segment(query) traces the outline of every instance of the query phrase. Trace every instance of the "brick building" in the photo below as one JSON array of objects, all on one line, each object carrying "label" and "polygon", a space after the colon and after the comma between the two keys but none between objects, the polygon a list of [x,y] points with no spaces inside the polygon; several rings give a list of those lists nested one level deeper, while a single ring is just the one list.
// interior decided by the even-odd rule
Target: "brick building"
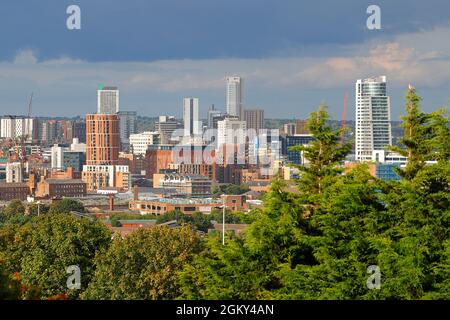
[{"label": "brick building", "polygon": [[25,200],[26,200],[28,195],[30,194],[30,190],[28,184],[26,183],[0,183],[0,200],[5,201],[9,201],[14,199]]},{"label": "brick building", "polygon": [[35,196],[39,198],[47,198],[78,197],[82,197],[86,196],[86,183],[79,179],[46,179],[42,176],[41,179],[37,184]]},{"label": "brick building", "polygon": [[114,114],[88,114],[86,117],[86,165],[118,165],[119,153],[121,145],[120,140],[119,117]]}]

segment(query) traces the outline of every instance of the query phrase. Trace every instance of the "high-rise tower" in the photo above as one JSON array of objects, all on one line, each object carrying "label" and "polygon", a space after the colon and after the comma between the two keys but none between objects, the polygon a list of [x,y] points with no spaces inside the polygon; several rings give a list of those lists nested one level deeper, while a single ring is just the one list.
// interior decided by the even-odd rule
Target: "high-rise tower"
[{"label": "high-rise tower", "polygon": [[356,141],[355,146],[356,160],[361,161],[372,161],[373,150],[384,150],[385,147],[392,144],[390,108],[390,98],[387,94],[387,83],[385,76],[373,78],[356,80],[356,119],[355,137]]},{"label": "high-rise tower", "polygon": [[243,99],[243,79],[238,76],[232,76],[226,78],[227,85],[226,100],[226,111],[228,115],[238,116],[243,121],[243,105],[242,107]]}]

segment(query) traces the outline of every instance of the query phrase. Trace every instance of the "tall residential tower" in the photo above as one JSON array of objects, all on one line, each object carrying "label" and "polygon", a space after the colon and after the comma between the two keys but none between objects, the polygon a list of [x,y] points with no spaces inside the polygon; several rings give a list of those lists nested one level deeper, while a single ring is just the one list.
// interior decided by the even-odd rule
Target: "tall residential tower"
[{"label": "tall residential tower", "polygon": [[387,146],[392,145],[391,123],[390,110],[390,98],[387,94],[386,79],[385,75],[374,78],[356,80],[356,129],[355,136],[356,142],[355,147],[356,161],[371,161],[374,150],[383,150]]},{"label": "tall residential tower", "polygon": [[119,90],[115,87],[106,87],[100,84],[97,93],[97,114],[115,114],[119,112]]},{"label": "tall residential tower", "polygon": [[86,150],[87,152],[86,157],[87,165],[117,165],[120,146],[120,140],[119,117],[118,115],[104,114],[87,114],[86,119]]},{"label": "tall residential tower", "polygon": [[226,78],[227,85],[226,98],[226,110],[227,114],[234,116],[238,116],[243,121],[243,105],[242,107],[243,99],[243,79],[238,76],[232,76]]},{"label": "tall residential tower", "polygon": [[199,120],[199,98],[184,98],[183,103],[183,109],[184,131],[184,136],[193,136],[198,135],[202,133],[202,126]]}]

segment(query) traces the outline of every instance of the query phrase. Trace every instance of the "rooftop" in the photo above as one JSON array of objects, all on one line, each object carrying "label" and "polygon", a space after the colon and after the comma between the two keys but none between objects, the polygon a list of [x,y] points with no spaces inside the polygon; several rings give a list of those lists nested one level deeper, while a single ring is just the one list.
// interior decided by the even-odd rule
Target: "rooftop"
[{"label": "rooftop", "polygon": [[0,182],[0,188],[17,187],[27,187],[28,189],[28,184],[26,183],[12,183]]},{"label": "rooftop", "polygon": [[70,184],[81,183],[85,183],[80,179],[46,179],[45,181],[49,183],[50,184]]}]

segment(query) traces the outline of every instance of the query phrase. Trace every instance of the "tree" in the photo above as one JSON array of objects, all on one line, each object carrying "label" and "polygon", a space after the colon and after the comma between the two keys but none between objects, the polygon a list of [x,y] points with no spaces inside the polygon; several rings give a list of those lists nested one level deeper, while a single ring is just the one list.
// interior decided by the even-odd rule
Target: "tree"
[{"label": "tree", "polygon": [[[255,215],[255,211],[252,211],[248,213],[238,212],[234,212],[228,209],[226,209],[225,218],[225,223],[236,224],[250,224],[254,219]],[[211,221],[215,221],[219,223],[222,223],[223,217],[223,210],[213,209],[211,213],[208,217]]]},{"label": "tree", "polygon": [[21,200],[15,199],[13,200],[11,200],[8,204],[3,210],[2,214],[7,218],[18,215],[24,215],[25,213],[25,208]]},{"label": "tree", "polygon": [[345,159],[351,149],[351,143],[340,144],[341,137],[345,129],[333,130],[331,126],[326,125],[330,118],[325,106],[321,105],[318,111],[311,113],[307,126],[314,138],[310,144],[303,146],[298,146],[292,147],[292,150],[296,150],[303,153],[304,158],[308,161],[308,166],[302,166],[296,165],[302,174],[299,183],[299,188],[306,194],[313,197],[309,200],[314,204],[315,202],[314,198],[321,195],[327,185],[332,182],[332,178],[336,176],[343,171],[337,166]]},{"label": "tree", "polygon": [[[338,144],[339,131],[333,131],[325,126],[326,113],[322,107],[318,113],[312,114],[310,128],[316,141],[308,146],[299,148],[309,160],[309,166],[303,170],[297,183],[298,193],[288,192],[286,182],[274,178],[271,188],[264,201],[264,208],[256,213],[255,220],[241,237],[228,235],[225,247],[213,236],[208,237],[204,251],[183,268],[179,278],[183,294],[180,298],[195,299],[429,299],[450,299],[450,191],[450,166],[447,155],[448,145],[446,124],[441,112],[422,116],[431,121],[422,125],[425,147],[419,147],[415,142],[409,145],[413,162],[407,170],[407,178],[400,181],[383,182],[371,176],[366,165],[361,165],[342,176],[339,166],[350,146]],[[378,266],[382,272],[380,290],[370,290],[367,285],[369,266]],[[425,164],[430,159],[438,160],[438,164]],[[411,101],[417,100],[411,95]]]},{"label": "tree", "polygon": [[0,300],[34,300],[40,298],[40,290],[36,288],[29,286],[25,286],[22,282],[19,274],[10,275],[6,270],[1,260],[0,262]]},{"label": "tree", "polygon": [[192,226],[196,228],[198,230],[206,233],[210,229],[212,228],[212,224],[209,216],[206,215],[200,212],[194,212],[191,217],[191,222]]},{"label": "tree", "polygon": [[229,235],[226,240],[226,246],[223,246],[218,236],[213,235],[206,238],[205,248],[202,252],[195,256],[192,262],[188,263],[178,275],[177,281],[181,289],[179,298],[183,299],[194,300],[200,299],[217,300],[234,299],[238,300],[271,299],[271,292],[265,288],[271,280],[265,274],[269,274],[271,265],[262,263],[257,256],[253,256],[247,249],[242,239]]},{"label": "tree", "polygon": [[50,206],[45,204],[36,204],[34,203],[28,207],[28,211],[30,215],[33,215],[44,214],[48,212],[50,208]]},{"label": "tree", "polygon": [[173,299],[180,294],[180,289],[176,281],[176,272],[192,259],[192,255],[200,252],[200,238],[189,226],[173,229],[156,226],[156,227],[139,229],[124,238],[116,237],[109,249],[96,257],[95,262],[96,269],[94,277],[87,290],[82,295],[82,299],[127,299]]},{"label": "tree", "polygon": [[420,106],[421,97],[416,92],[415,87],[409,86],[406,96],[406,106],[405,104],[406,115],[401,117],[403,121],[402,126],[404,130],[404,135],[400,142],[404,146],[392,146],[387,149],[398,153],[408,158],[408,161],[405,168],[397,171],[400,176],[408,180],[412,180],[415,176],[425,165],[426,161],[435,160],[448,161],[450,157],[450,148],[448,143],[450,136],[450,130],[448,126],[449,119],[444,108],[433,113],[427,114],[421,111]]},{"label": "tree", "polygon": [[237,185],[233,184],[226,184],[228,185],[214,186],[212,190],[213,197],[217,198],[221,196],[220,195],[224,194],[229,195],[239,195],[248,192],[250,189],[248,185],[246,184]]},{"label": "tree", "polygon": [[93,260],[97,252],[108,247],[111,240],[111,232],[99,222],[93,222],[87,219],[80,219],[68,214],[50,214],[36,217],[28,223],[15,229],[10,228],[8,232],[0,237],[5,244],[0,247],[0,255],[7,263],[8,270],[12,273],[18,271],[24,284],[41,288],[43,299],[66,293],[70,299],[77,298],[80,293],[80,290],[68,290],[66,283],[69,276],[66,269],[73,264],[81,269],[81,291],[85,289],[91,280],[94,269]]},{"label": "tree", "polygon": [[50,205],[49,213],[70,213],[71,211],[80,212],[85,212],[84,207],[82,203],[76,200],[67,198],[64,198],[64,199],[54,202]]}]

